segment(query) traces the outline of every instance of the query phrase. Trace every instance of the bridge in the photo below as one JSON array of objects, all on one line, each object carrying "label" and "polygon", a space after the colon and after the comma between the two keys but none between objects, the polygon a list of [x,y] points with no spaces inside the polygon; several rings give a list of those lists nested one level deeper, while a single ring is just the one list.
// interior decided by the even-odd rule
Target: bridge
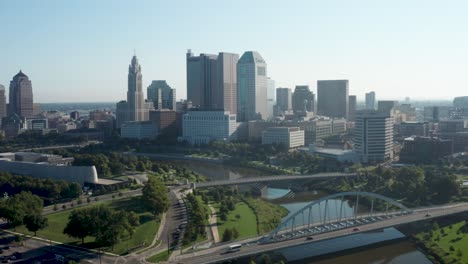
[{"label": "bridge", "polygon": [[[171,263],[218,263],[267,252],[309,243],[341,237],[364,232],[374,231],[405,224],[468,211],[468,203],[463,203],[422,208],[410,209],[398,202],[386,197],[377,194],[365,192],[345,192],[328,196],[312,202],[284,220],[277,228],[265,236],[238,242],[244,245],[240,251],[226,254],[226,245],[216,246],[199,252],[177,256],[172,259]],[[362,208],[362,203],[366,203],[366,210]],[[350,203],[346,208],[343,203]],[[312,241],[307,237],[313,237]]]},{"label": "bridge", "polygon": [[348,177],[355,177],[359,174],[355,173],[349,173],[332,172],[328,173],[321,173],[306,175],[277,175],[271,176],[249,177],[241,178],[237,179],[223,180],[211,181],[196,183],[192,183],[192,188],[201,188],[221,186],[235,185],[239,185],[257,183],[263,182],[282,181],[298,180],[321,179],[331,178]]}]

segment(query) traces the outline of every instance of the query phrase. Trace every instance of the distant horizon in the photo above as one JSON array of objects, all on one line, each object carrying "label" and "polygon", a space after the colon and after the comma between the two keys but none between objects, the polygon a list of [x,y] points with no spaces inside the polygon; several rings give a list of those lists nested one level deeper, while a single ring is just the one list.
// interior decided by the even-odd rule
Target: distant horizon
[{"label": "distant horizon", "polygon": [[31,78],[36,102],[61,102],[118,101],[126,99],[128,66],[134,53],[138,56],[142,69],[144,94],[152,80],[165,80],[176,91],[177,101],[186,97],[186,50],[191,49],[194,54],[216,54],[223,52],[242,54],[246,51],[258,51],[267,63],[267,75],[276,82],[276,87],[293,87],[305,83],[316,93],[316,80],[349,79],[349,94],[357,96],[358,101],[363,101],[365,92],[376,91],[378,100],[409,97],[422,100],[451,99],[457,96],[463,96],[468,85],[468,33],[466,29],[468,2],[456,0],[449,4],[433,0],[396,1],[386,2],[368,0],[348,1],[341,0],[319,1],[295,0],[284,3],[266,0],[225,2],[205,0],[181,4],[176,2],[140,0],[135,3],[122,0],[81,1],[0,1],[0,23],[7,26],[0,27],[2,42],[0,57],[4,63],[0,64],[0,83],[8,90],[10,80],[20,69]]}]

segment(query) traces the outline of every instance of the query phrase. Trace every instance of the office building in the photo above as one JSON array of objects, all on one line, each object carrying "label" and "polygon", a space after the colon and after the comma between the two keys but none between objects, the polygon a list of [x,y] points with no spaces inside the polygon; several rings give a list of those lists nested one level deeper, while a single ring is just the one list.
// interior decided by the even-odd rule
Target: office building
[{"label": "office building", "polygon": [[403,137],[417,136],[422,137],[428,137],[429,135],[430,126],[428,122],[402,122],[399,126],[399,135]]},{"label": "office building", "polygon": [[48,119],[44,118],[27,118],[26,121],[26,128],[29,130],[41,130],[48,129]]},{"label": "office building", "polygon": [[348,121],[354,122],[355,118],[356,108],[357,104],[357,100],[356,95],[350,95],[348,99],[349,99],[349,104],[348,117]]},{"label": "office building", "polygon": [[453,141],[434,137],[420,137],[417,136],[413,137],[409,137],[404,139],[403,147],[400,153],[399,157],[400,162],[407,163],[430,163],[438,161],[439,159],[452,154],[452,147]]},{"label": "office building", "polygon": [[356,111],[356,117],[354,133],[354,150],[360,156],[362,163],[373,163],[385,161],[393,158],[393,122],[391,117],[387,114],[378,111],[368,110]]},{"label": "office building", "polygon": [[378,101],[378,111],[388,115],[393,116],[395,111],[399,105],[398,101],[386,100],[380,100],[382,101]]},{"label": "office building", "polygon": [[267,111],[268,115],[267,115],[266,119],[270,119],[274,117],[274,107],[276,103],[276,98],[275,81],[268,77],[267,94]]},{"label": "office building", "polygon": [[424,121],[433,122],[437,122],[441,120],[449,118],[449,112],[450,108],[445,106],[434,106],[430,107],[424,107]]},{"label": "office building", "polygon": [[9,96],[9,106],[8,115],[16,114],[23,117],[27,118],[33,116],[33,97],[32,84],[27,75],[26,75],[21,71],[15,75],[10,83]]},{"label": "office building", "polygon": [[292,96],[291,89],[287,88],[277,88],[276,91],[276,113],[277,115],[281,115],[285,112],[292,110]]},{"label": "office building", "polygon": [[6,96],[5,92],[6,93],[5,87],[2,85],[0,85],[0,128],[1,126],[1,120],[5,117],[7,116],[7,109]]},{"label": "office building", "polygon": [[283,145],[287,147],[288,149],[295,148],[299,147],[304,145],[304,131],[297,127],[271,127],[262,132],[262,144],[266,144]]},{"label": "office building", "polygon": [[170,87],[165,80],[155,80],[147,87],[147,100],[153,103],[154,109],[165,109],[176,110],[176,90]]},{"label": "office building", "polygon": [[267,88],[268,84],[267,73],[267,65],[265,61],[257,51],[247,51],[242,55],[237,64],[237,118],[240,122],[245,121],[265,119],[268,115],[267,106]]},{"label": "office building", "polygon": [[128,121],[130,122],[125,122],[121,127],[121,138],[138,139],[138,140],[145,139],[153,139],[157,137],[158,133],[157,129],[155,124],[150,121]]},{"label": "office building", "polygon": [[453,101],[453,106],[456,108],[468,108],[468,96],[462,96],[460,97],[455,97]]},{"label": "office building", "polygon": [[142,88],[142,79],[141,66],[138,61],[137,57],[134,55],[129,66],[128,81],[127,101],[128,111],[128,116],[127,114],[128,121],[145,121],[145,111],[146,111],[143,91]]},{"label": "office building", "polygon": [[79,119],[80,117],[80,112],[76,111],[72,111],[71,113],[70,111],[70,119],[75,120],[75,121]]},{"label": "office building", "polygon": [[318,114],[324,116],[335,118],[348,118],[349,103],[348,99],[349,93],[349,80],[318,80],[317,83],[317,106]]},{"label": "office building", "polygon": [[365,94],[365,101],[366,109],[369,110],[376,110],[376,95],[374,91],[372,91],[370,92]]},{"label": "office building", "polygon": [[176,137],[181,134],[181,114],[176,112],[175,110],[164,109],[158,110],[154,110],[149,112],[149,120],[155,124],[158,131],[159,135],[171,136]]},{"label": "office building", "polygon": [[187,77],[187,100],[191,101],[193,106],[200,109],[211,110],[223,110],[233,112],[237,112],[237,64],[239,56],[236,54],[222,52],[217,55],[205,54],[202,53],[198,56],[194,56],[190,49],[186,55]]},{"label": "office building", "polygon": [[294,92],[292,96],[292,101],[294,114],[298,116],[307,116],[307,112],[312,112],[316,115],[316,110],[315,95],[310,90],[308,85],[298,85],[300,86],[296,86]]},{"label": "office building", "polygon": [[128,105],[126,101],[121,101],[117,103],[116,108],[116,128],[121,128],[122,124],[128,121]]},{"label": "office building", "polygon": [[187,141],[189,144],[194,145],[206,144],[212,141],[218,140],[223,141],[229,141],[237,139],[236,131],[237,127],[236,119],[236,115],[226,111],[188,111],[182,118],[182,136],[181,140]]}]

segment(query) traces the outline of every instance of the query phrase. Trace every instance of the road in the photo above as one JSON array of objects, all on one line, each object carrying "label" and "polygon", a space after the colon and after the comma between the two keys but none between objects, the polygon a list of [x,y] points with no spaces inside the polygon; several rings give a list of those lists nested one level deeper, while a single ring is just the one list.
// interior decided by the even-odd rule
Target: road
[{"label": "road", "polygon": [[313,243],[317,241],[346,236],[360,232],[364,232],[376,230],[427,219],[461,212],[468,211],[468,203],[461,204],[449,205],[439,207],[414,210],[413,214],[405,215],[398,217],[392,218],[379,222],[359,226],[359,232],[353,232],[352,229],[342,229],[330,232],[315,235],[313,241],[304,240],[305,237],[268,244],[253,244],[244,246],[241,251],[230,253],[225,253],[226,245],[211,248],[206,250],[190,254],[178,256],[178,257],[172,260],[172,263],[188,263],[192,264],[203,263],[216,263],[227,260],[254,255],[264,252],[272,251],[308,243]]},{"label": "road", "polygon": [[21,149],[17,151],[26,152],[42,150],[62,149],[67,148],[81,148],[85,147],[89,145],[96,144],[102,144],[102,142],[98,141],[88,141],[88,142],[80,144],[59,145],[50,146],[33,148]]},{"label": "road", "polygon": [[[138,196],[142,195],[142,190],[141,188],[139,189],[122,192],[121,193],[122,195],[120,196],[116,193],[108,194],[97,196],[92,196],[88,197],[91,199],[91,204],[95,203],[95,201],[96,197],[99,201],[108,201]],[[75,201],[58,204],[57,205],[57,210],[55,211],[53,205],[45,207],[44,208],[42,214],[45,215],[51,214],[56,212],[63,211],[62,206],[65,205],[67,210],[78,208],[84,206],[89,205],[86,200],[86,197],[82,197],[82,203],[78,204],[76,200]],[[72,208],[71,203],[75,204]],[[111,197],[114,196],[114,198]]]}]

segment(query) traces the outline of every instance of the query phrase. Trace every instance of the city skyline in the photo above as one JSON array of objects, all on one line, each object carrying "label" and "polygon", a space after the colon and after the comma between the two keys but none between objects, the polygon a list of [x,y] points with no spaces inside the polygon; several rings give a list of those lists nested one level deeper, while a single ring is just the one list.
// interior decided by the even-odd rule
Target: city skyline
[{"label": "city skyline", "polygon": [[[7,86],[12,77],[21,69],[34,81],[35,102],[88,102],[95,101],[116,102],[125,97],[126,85],[125,75],[128,58],[135,49],[143,68],[143,87],[147,87],[154,80],[167,80],[177,91],[177,101],[186,97],[185,51],[190,48],[196,53],[216,54],[222,52],[241,54],[248,49],[258,51],[269,64],[269,77],[276,81],[276,87],[287,87],[292,89],[297,85],[308,85],[316,94],[316,80],[348,79],[350,83],[350,94],[356,94],[359,102],[363,101],[365,92],[376,91],[379,99],[401,99],[408,95],[413,99],[434,98],[449,99],[464,95],[463,86],[468,80],[462,69],[466,68],[468,36],[463,26],[468,22],[463,11],[468,4],[461,1],[446,5],[433,1],[395,2],[387,3],[331,1],[326,3],[310,3],[306,1],[296,1],[287,5],[258,1],[245,8],[246,2],[229,3],[229,11],[222,15],[215,15],[216,24],[195,9],[206,9],[215,14],[227,5],[210,1],[180,5],[153,1],[138,1],[138,12],[127,12],[135,6],[123,1],[101,1],[97,3],[90,1],[72,3],[57,1],[45,2],[16,1],[0,3],[0,22],[9,27],[0,27],[3,43],[0,58],[8,63],[0,64],[0,84]],[[240,13],[245,18],[237,19]],[[433,93],[443,89],[444,93]],[[199,38],[205,34],[210,37]]]}]

